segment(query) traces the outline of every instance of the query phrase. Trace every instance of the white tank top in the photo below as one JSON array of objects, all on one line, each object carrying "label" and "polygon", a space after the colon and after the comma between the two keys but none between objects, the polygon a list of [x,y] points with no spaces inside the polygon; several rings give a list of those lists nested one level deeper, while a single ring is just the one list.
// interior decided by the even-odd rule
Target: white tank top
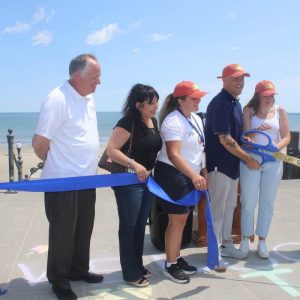
[{"label": "white tank top", "polygon": [[[280,139],[279,124],[279,106],[275,104],[274,109],[275,107],[275,112],[273,118],[267,119],[266,117],[265,119],[259,118],[255,115],[251,116],[250,123],[251,129],[255,129],[261,126],[262,124],[267,123],[271,126],[271,128],[267,130],[263,131],[265,133],[269,135],[274,143],[278,143]],[[266,144],[266,140],[262,135],[258,134],[258,135],[254,137],[254,142],[258,144]]]}]

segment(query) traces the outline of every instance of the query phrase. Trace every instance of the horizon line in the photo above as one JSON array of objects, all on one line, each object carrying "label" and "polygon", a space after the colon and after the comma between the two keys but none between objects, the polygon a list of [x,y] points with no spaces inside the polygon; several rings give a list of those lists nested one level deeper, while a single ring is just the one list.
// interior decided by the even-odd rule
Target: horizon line
[{"label": "horizon line", "polygon": [[[11,113],[39,113],[39,111],[1,111],[0,114]],[[108,112],[115,113],[121,113],[122,111],[105,110],[103,111],[96,111],[96,113],[104,113]],[[300,110],[299,112],[289,112],[287,111],[288,114],[300,114]],[[201,111],[196,112],[199,113],[203,111]]]}]

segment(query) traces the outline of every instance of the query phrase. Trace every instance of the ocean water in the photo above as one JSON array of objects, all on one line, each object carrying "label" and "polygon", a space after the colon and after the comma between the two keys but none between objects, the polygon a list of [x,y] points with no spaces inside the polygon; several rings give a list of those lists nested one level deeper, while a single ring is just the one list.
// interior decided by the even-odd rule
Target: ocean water
[{"label": "ocean water", "polygon": [[[24,146],[30,146],[32,137],[34,133],[37,123],[39,114],[37,111],[33,113],[0,113],[0,147],[2,148],[7,147],[7,139],[8,129],[12,129],[15,143],[20,142]],[[106,144],[112,132],[114,126],[121,116],[121,112],[97,112],[98,126],[99,131],[100,135],[100,143],[104,145]],[[300,131],[300,113],[288,113],[289,123],[291,131]]]},{"label": "ocean water", "polygon": [[[7,139],[8,129],[13,129],[14,141],[15,143],[19,142],[25,146],[30,146],[32,137],[34,133],[38,120],[39,112],[35,112],[31,113],[0,113],[0,148],[7,147]],[[106,144],[112,132],[114,126],[121,116],[121,112],[97,112],[98,128],[100,135],[100,144]]]}]

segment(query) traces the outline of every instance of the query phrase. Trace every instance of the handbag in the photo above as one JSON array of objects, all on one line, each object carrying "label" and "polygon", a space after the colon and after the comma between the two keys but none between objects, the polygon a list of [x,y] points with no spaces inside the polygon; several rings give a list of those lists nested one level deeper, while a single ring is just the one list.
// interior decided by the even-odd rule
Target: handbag
[{"label": "handbag", "polygon": [[[111,160],[111,159],[107,154],[107,148],[106,148],[101,157],[98,164],[98,167],[106,170],[110,172],[111,173],[123,173],[128,171],[128,167],[126,167],[115,162]],[[132,127],[130,140],[129,147],[126,153],[123,154],[127,155],[130,159],[131,155],[132,147],[132,143],[134,127],[134,123],[132,123]]]}]

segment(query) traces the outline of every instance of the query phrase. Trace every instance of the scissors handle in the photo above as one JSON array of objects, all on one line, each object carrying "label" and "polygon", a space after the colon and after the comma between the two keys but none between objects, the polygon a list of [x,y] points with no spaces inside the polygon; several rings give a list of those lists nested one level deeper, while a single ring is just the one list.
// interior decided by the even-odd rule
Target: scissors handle
[{"label": "scissors handle", "polygon": [[[261,131],[257,130],[248,130],[243,133],[241,137],[241,141],[246,145],[251,146],[249,147],[243,147],[243,149],[254,153],[262,157],[262,164],[266,162],[271,162],[277,160],[273,157],[272,152],[278,152],[279,150],[273,143],[270,136],[267,134]],[[263,135],[267,138],[268,142],[266,145],[256,144],[258,143],[250,142],[244,138],[246,137],[245,136],[249,134],[259,134]],[[271,152],[269,154],[263,151]]]}]

